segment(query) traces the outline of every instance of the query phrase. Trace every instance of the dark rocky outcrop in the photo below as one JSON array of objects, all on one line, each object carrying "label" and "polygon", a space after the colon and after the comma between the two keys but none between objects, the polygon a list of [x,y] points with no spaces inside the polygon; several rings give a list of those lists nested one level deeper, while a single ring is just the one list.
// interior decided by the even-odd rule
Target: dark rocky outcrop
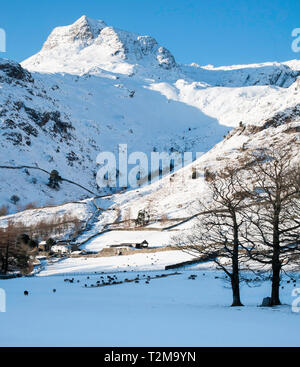
[{"label": "dark rocky outcrop", "polygon": [[4,81],[2,80],[4,79],[9,82],[8,78],[20,81],[28,82],[33,83],[33,78],[30,72],[29,72],[21,67],[21,65],[15,62],[10,61],[6,60],[1,60],[0,58],[0,71],[2,71],[4,75],[2,77],[0,73],[0,81]]}]

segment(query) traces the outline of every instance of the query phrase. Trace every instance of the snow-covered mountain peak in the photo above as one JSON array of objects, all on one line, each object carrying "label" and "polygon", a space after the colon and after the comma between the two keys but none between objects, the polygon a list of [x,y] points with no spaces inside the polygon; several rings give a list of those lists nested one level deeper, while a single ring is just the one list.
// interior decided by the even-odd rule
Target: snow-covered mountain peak
[{"label": "snow-covered mountain peak", "polygon": [[169,70],[176,66],[175,58],[167,49],[159,45],[155,39],[149,36],[143,36],[133,33],[125,31],[109,26],[102,20],[96,20],[83,16],[71,25],[55,28],[51,33],[40,52],[22,63],[24,67],[31,71],[46,72],[65,72],[73,74],[83,74],[98,68],[113,72],[124,74],[132,74],[142,69],[143,71],[157,68]]},{"label": "snow-covered mountain peak", "polygon": [[55,28],[51,33],[44,45],[41,51],[47,51],[51,50],[55,48],[66,48],[66,46],[77,47],[80,49],[89,45],[92,43],[94,39],[98,37],[102,29],[106,27],[106,23],[101,20],[95,20],[87,17],[87,16],[83,16],[70,26],[64,26]]}]

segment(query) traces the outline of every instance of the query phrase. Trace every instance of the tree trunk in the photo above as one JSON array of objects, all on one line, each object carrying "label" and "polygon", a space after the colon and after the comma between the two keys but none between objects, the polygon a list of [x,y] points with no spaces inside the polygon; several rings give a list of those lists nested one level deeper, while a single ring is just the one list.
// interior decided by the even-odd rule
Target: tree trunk
[{"label": "tree trunk", "polygon": [[6,275],[8,271],[8,267],[9,253],[9,245],[6,246],[6,251],[3,261],[3,274],[5,274]]},{"label": "tree trunk", "polygon": [[280,280],[280,276],[281,266],[278,258],[276,262],[276,260],[273,261],[272,268],[272,285],[271,302],[272,306],[279,305],[281,305],[280,296],[279,298]]},{"label": "tree trunk", "polygon": [[232,275],[231,280],[232,287],[233,299],[232,307],[241,306],[243,306],[242,302],[241,304],[240,295],[239,279],[238,275]]},{"label": "tree trunk", "polygon": [[280,242],[279,227],[279,223],[280,205],[278,204],[275,210],[274,216],[273,233],[273,245],[272,268],[272,283],[271,302],[272,306],[279,305],[281,305],[280,298],[279,299],[280,281],[281,264],[280,261]]},{"label": "tree trunk", "polygon": [[2,260],[1,268],[0,273],[6,275],[8,271],[8,259],[7,257],[3,257]]},{"label": "tree trunk", "polygon": [[235,213],[233,213],[234,233],[234,241],[232,259],[232,272],[231,281],[233,296],[233,300],[232,307],[239,306],[243,306],[240,299],[240,290],[239,269],[239,246],[238,231],[238,227]]},{"label": "tree trunk", "polygon": [[4,274],[4,257],[1,257],[0,262],[0,266],[1,266],[0,270],[0,274]]}]

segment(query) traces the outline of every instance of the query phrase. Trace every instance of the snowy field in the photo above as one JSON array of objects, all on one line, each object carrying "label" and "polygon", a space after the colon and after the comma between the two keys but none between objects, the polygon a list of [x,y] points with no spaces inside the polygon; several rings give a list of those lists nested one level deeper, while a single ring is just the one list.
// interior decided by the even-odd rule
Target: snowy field
[{"label": "snowy field", "polygon": [[132,244],[137,243],[141,243],[145,240],[147,240],[149,244],[149,247],[163,247],[169,245],[172,241],[172,237],[176,235],[176,232],[149,231],[129,231],[123,230],[125,231],[113,231],[105,233],[87,242],[85,245],[81,246],[81,249],[85,249],[91,251],[99,251],[105,248],[116,245],[120,245],[126,243]]},{"label": "snowy field", "polygon": [[167,265],[177,264],[186,261],[194,260],[194,256],[178,251],[163,251],[165,252],[151,253],[141,253],[125,256],[119,256],[88,258],[84,257],[74,258],[68,258],[66,259],[47,266],[44,270],[39,273],[38,276],[45,276],[61,274],[92,272],[109,272],[113,271],[118,272],[123,271],[164,270]]},{"label": "snowy field", "polygon": [[[100,346],[119,347],[140,346],[163,347],[204,346],[300,346],[299,330],[300,322],[300,314],[293,313],[290,306],[295,297],[290,296],[294,287],[285,280],[282,295],[283,306],[269,309],[257,307],[263,297],[269,295],[270,283],[265,281],[242,286],[242,299],[246,307],[231,308],[231,292],[225,280],[217,277],[222,277],[223,273],[211,270],[184,270],[179,274],[160,279],[152,279],[149,285],[145,283],[144,276],[171,273],[163,271],[116,273],[118,280],[133,279],[138,275],[143,281],[97,288],[84,288],[85,283],[89,286],[101,279],[100,274],[90,276],[84,275],[76,276],[73,285],[64,281],[65,277],[61,276],[37,277],[0,281],[0,287],[7,291],[7,313],[0,313],[0,346]],[[190,274],[198,274],[197,280],[188,280]],[[29,290],[29,297],[23,296],[24,290]],[[300,275],[297,274],[297,287],[300,283]],[[54,287],[58,292],[53,293]]]}]

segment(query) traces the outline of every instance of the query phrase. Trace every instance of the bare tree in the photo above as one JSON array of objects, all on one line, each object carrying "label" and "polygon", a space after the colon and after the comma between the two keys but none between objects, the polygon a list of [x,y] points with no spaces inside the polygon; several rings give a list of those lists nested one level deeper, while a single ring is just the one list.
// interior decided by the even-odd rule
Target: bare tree
[{"label": "bare tree", "polygon": [[32,265],[30,260],[30,256],[36,252],[36,249],[29,237],[24,236],[24,227],[21,223],[17,223],[9,222],[6,228],[0,228],[0,273],[5,274],[11,270],[19,270],[23,273],[27,273],[32,269]]},{"label": "bare tree", "polygon": [[18,237],[18,232],[12,222],[8,222],[7,227],[4,229],[0,228],[0,256],[1,270],[0,272],[3,274],[7,274],[9,267],[9,260],[13,253],[15,249],[15,242],[17,235]]},{"label": "bare tree", "polygon": [[250,258],[272,268],[272,282],[271,305],[280,305],[280,280],[282,268],[291,262],[300,249],[300,168],[292,164],[292,156],[290,150],[284,149],[280,151],[270,151],[256,152],[255,158],[247,168],[251,182],[249,180],[243,185],[243,189],[250,200],[249,205],[246,206],[242,212],[244,219],[244,227],[242,231],[243,242],[243,246]]},{"label": "bare tree", "polygon": [[201,213],[195,216],[196,223],[190,233],[182,238],[176,239],[176,242],[181,250],[192,254],[203,259],[210,259],[216,263],[218,267],[223,270],[230,279],[233,297],[233,301],[232,306],[242,306],[240,295],[240,264],[242,257],[240,245],[240,229],[243,224],[243,218],[240,214],[240,211],[246,198],[244,194],[239,191],[240,183],[240,176],[237,170],[228,167],[216,175],[215,173],[211,180],[207,180],[208,191],[212,199],[210,204],[206,205],[200,202]]}]

